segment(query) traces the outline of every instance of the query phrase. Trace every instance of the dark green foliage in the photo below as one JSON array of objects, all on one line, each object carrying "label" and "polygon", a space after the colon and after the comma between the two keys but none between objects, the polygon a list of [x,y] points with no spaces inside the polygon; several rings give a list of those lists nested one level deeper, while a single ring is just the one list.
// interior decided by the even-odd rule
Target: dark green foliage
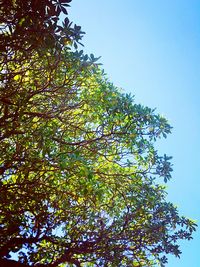
[{"label": "dark green foliage", "polygon": [[[158,155],[154,143],[158,138],[167,136],[171,131],[171,127],[166,120],[152,109],[136,104],[132,96],[120,92],[107,78],[96,62],[98,59],[92,53],[89,57],[81,51],[75,51],[82,35],[81,27],[74,25],[66,18],[62,26],[58,25],[58,17],[61,12],[67,14],[68,1],[2,1],[1,10],[3,17],[1,23],[1,49],[0,120],[0,266],[36,266],[40,267],[69,266],[127,266],[164,266],[167,261],[166,255],[170,253],[179,257],[181,252],[177,242],[182,239],[191,239],[196,226],[193,221],[179,215],[176,206],[166,201],[166,190],[162,184],[170,179],[172,170],[171,157]],[[10,259],[14,256],[18,258],[18,262]]]}]

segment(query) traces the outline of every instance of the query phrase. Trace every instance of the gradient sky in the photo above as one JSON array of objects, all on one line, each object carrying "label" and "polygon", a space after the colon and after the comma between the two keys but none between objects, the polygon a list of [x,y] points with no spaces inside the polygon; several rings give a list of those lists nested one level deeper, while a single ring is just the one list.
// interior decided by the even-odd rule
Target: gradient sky
[{"label": "gradient sky", "polygon": [[[199,175],[200,163],[200,143],[199,139],[200,125],[200,90],[199,86],[200,62],[200,1],[190,0],[122,0],[73,0],[69,12],[69,17],[87,33],[83,39],[85,53],[92,53],[96,56],[102,56],[100,60],[111,81],[118,86],[124,88],[125,92],[130,92],[135,96],[136,102],[152,108],[156,107],[158,112],[167,117],[174,128],[172,133],[169,137],[158,144],[158,151],[173,156],[174,171],[173,178],[168,184],[168,199],[177,205],[181,214],[196,220],[200,223],[200,179]],[[180,260],[170,256],[168,267],[200,267],[200,228],[191,242],[185,241],[181,243],[182,255]]]}]

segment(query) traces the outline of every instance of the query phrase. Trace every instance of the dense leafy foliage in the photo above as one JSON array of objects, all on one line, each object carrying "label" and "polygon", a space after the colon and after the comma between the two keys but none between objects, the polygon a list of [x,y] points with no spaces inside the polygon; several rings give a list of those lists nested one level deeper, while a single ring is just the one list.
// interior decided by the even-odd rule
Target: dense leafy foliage
[{"label": "dense leafy foliage", "polygon": [[[181,239],[190,239],[195,227],[194,222],[184,217],[179,216],[177,209],[172,203],[167,202],[165,188],[162,184],[171,178],[171,158],[165,155],[160,157],[154,147],[154,143],[158,138],[167,136],[171,129],[166,119],[156,114],[154,110],[134,103],[133,97],[123,93],[113,85],[95,62],[95,58],[73,50],[72,45],[76,48],[82,33],[80,27],[74,26],[66,18],[63,27],[59,26],[56,19],[61,11],[67,13],[62,4],[68,5],[69,1],[5,1],[10,4],[10,9],[3,3],[1,9],[5,14],[1,32],[1,49],[0,118],[0,254],[0,265],[5,266],[105,266],[163,266],[167,261],[166,254],[170,253],[179,256],[180,252],[177,242]],[[8,260],[11,256],[18,259],[18,264],[13,260]],[[53,42],[46,42],[51,35]],[[44,33],[41,37],[38,26]],[[36,38],[43,38],[41,44]]]},{"label": "dense leafy foliage", "polygon": [[59,16],[62,12],[67,15],[67,8],[72,0],[26,0],[28,1],[20,0],[2,0],[0,8],[0,29],[1,35],[0,42],[1,40],[0,47],[2,52],[8,53],[10,47],[16,50],[23,50],[24,54],[26,55],[34,49],[42,50],[48,47],[54,47],[58,50],[63,44],[70,43],[77,47],[77,43],[79,43],[83,33],[80,27],[71,23],[67,18],[59,25]]}]

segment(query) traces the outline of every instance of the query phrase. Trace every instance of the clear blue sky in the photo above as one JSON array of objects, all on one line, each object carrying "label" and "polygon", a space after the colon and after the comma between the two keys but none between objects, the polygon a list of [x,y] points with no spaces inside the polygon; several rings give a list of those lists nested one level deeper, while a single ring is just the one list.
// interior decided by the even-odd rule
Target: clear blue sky
[{"label": "clear blue sky", "polygon": [[[180,213],[196,220],[200,223],[200,143],[199,139],[200,133],[200,49],[200,1],[190,0],[125,0],[121,1],[115,0],[73,0],[69,12],[70,18],[76,23],[81,26],[86,33],[83,42],[85,46],[84,50],[88,53],[93,53],[97,56],[102,56],[101,61],[105,70],[112,81],[118,86],[135,95],[136,101],[153,108],[156,107],[158,112],[167,117],[174,128],[172,135],[158,144],[158,148],[161,153],[166,153],[173,156],[174,171],[172,180],[168,185],[169,199],[179,207]],[[181,245],[183,253],[181,259],[170,258],[168,267],[200,267],[200,230],[199,228],[192,242],[184,241]]]}]

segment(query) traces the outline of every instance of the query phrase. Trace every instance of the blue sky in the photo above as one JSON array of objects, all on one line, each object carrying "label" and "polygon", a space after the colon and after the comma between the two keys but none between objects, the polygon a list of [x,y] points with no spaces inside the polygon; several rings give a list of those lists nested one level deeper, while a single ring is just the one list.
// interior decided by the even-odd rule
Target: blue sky
[{"label": "blue sky", "polygon": [[[174,128],[172,134],[165,140],[159,142],[158,147],[159,151],[173,156],[174,171],[173,178],[168,185],[168,199],[178,206],[180,213],[196,220],[200,223],[200,179],[199,174],[200,164],[200,144],[199,140],[200,124],[200,87],[200,1],[190,0],[126,0],[122,1],[112,0],[73,0],[69,12],[69,17],[87,33],[83,40],[85,53],[93,53],[97,56],[102,56],[100,60],[110,79],[118,86],[135,95],[136,102],[152,107],[156,107],[158,112],[167,117]],[[192,241],[181,243],[182,255],[180,259],[170,257],[168,267],[199,267],[200,243],[200,230],[198,230]]]}]

